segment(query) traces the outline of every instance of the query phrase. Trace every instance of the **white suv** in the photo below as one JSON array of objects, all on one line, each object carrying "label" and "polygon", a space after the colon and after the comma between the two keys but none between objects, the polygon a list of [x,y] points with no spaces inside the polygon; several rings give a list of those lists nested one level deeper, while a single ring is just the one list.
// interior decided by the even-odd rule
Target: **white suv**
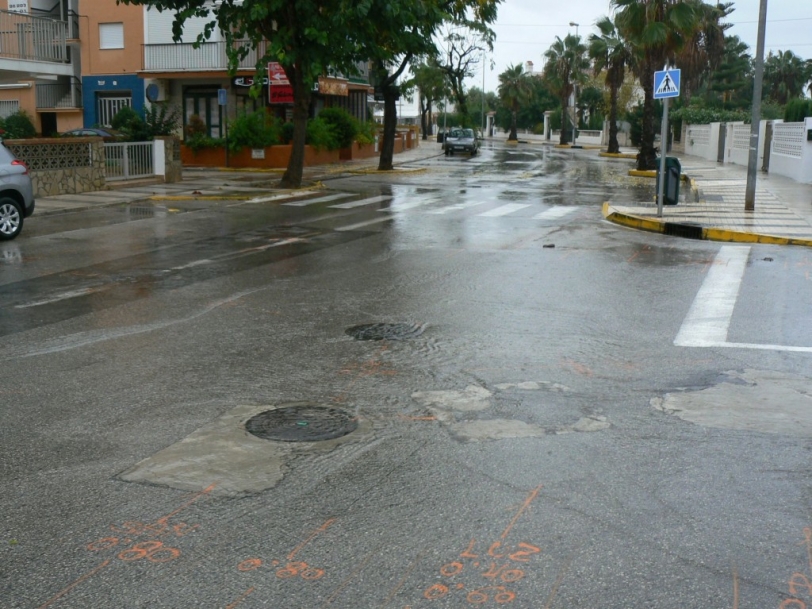
[{"label": "white suv", "polygon": [[0,142],[0,241],[14,239],[22,229],[24,219],[33,213],[35,205],[32,182],[26,165],[16,157]]}]

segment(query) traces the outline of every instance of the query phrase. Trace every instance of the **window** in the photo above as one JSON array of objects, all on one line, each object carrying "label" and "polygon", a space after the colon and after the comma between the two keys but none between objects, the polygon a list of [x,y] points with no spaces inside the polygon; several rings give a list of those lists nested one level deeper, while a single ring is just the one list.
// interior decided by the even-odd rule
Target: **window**
[{"label": "window", "polygon": [[120,23],[105,23],[99,24],[100,45],[100,49],[124,49],[124,28],[123,23],[119,22]]},{"label": "window", "polygon": [[97,122],[106,127],[110,127],[114,116],[125,106],[132,106],[132,99],[131,95],[126,97],[119,93],[114,96],[97,93]]},{"label": "window", "polygon": [[184,114],[183,118],[184,128],[189,124],[192,116],[198,116],[206,126],[206,135],[213,138],[218,138],[222,137],[221,130],[223,117],[222,114],[222,108],[218,103],[218,96],[217,89],[205,90],[207,89],[193,89],[191,88],[184,91]]}]

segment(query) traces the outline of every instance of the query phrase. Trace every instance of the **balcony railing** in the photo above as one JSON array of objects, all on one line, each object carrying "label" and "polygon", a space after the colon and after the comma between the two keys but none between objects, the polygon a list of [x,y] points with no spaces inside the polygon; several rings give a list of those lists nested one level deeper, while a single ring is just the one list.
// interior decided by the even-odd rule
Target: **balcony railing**
[{"label": "balcony railing", "polygon": [[0,57],[7,57],[24,60],[61,63],[65,63],[69,61],[66,42],[66,23],[61,21],[5,11],[0,11]]},{"label": "balcony railing", "polygon": [[[196,48],[190,43],[150,44],[144,46],[143,65],[145,71],[166,71],[181,70],[185,71],[202,70],[224,70],[228,68],[227,42],[206,42]],[[239,69],[254,69],[258,57],[264,54],[264,47],[258,50],[252,50],[239,64]],[[243,40],[236,43],[242,44]]]},{"label": "balcony railing", "polygon": [[82,98],[82,88],[80,82],[62,83],[36,84],[36,109],[75,109],[83,107]]}]

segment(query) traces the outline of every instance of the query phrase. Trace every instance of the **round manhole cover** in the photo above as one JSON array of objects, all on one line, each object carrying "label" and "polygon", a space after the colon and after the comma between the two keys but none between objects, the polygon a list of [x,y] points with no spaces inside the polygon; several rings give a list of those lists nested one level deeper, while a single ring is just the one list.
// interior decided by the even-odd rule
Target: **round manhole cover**
[{"label": "round manhole cover", "polygon": [[270,410],[257,414],[246,422],[245,427],[248,432],[262,439],[289,442],[311,442],[328,440],[344,436],[358,429],[358,420],[347,412],[334,408],[305,404]]},{"label": "round manhole cover", "polygon": [[346,330],[346,334],[358,340],[404,340],[416,337],[422,333],[424,329],[422,325],[406,323],[376,323],[372,324],[365,324],[351,327]]}]

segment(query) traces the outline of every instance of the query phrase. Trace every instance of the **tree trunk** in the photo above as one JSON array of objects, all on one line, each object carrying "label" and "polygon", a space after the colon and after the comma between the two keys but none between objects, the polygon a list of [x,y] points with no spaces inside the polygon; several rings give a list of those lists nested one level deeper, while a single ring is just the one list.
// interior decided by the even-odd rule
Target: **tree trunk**
[{"label": "tree trunk", "polygon": [[514,102],[512,111],[510,132],[509,134],[508,141],[518,141],[517,132],[517,114],[518,110],[517,107],[518,103]]},{"label": "tree trunk", "polygon": [[428,140],[427,117],[429,109],[427,102],[421,95],[420,98],[421,124],[422,140]]},{"label": "tree trunk", "polygon": [[289,80],[292,84],[294,91],[293,121],[294,127],[291,153],[288,166],[280,182],[280,186],[284,188],[300,188],[302,183],[307,125],[311,98],[311,91],[304,81],[302,69],[295,69],[286,70]]},{"label": "tree trunk", "polygon": [[567,110],[568,106],[568,95],[562,95],[561,99],[562,117],[560,135],[559,144],[563,145],[568,143],[568,139],[567,135],[568,131],[567,127],[568,123],[568,114]]},{"label": "tree trunk", "polygon": [[642,128],[640,148],[637,158],[637,170],[651,170],[656,169],[656,153],[654,144],[655,140],[654,110],[653,87],[653,70],[650,63],[646,63],[641,70],[641,76],[640,80],[644,90],[643,121]]},{"label": "tree trunk", "polygon": [[394,147],[397,124],[397,88],[393,86],[389,85],[384,88],[384,122],[383,139],[380,156],[378,170],[389,170],[393,169],[393,161]]},{"label": "tree trunk", "polygon": [[619,145],[617,137],[618,130],[617,125],[618,88],[613,85],[610,89],[610,100],[609,123],[609,131],[608,152],[614,154],[619,153]]},{"label": "tree trunk", "polygon": [[433,126],[434,122],[433,121],[433,113],[432,104],[433,106],[431,99],[428,102],[428,136],[434,136]]}]

